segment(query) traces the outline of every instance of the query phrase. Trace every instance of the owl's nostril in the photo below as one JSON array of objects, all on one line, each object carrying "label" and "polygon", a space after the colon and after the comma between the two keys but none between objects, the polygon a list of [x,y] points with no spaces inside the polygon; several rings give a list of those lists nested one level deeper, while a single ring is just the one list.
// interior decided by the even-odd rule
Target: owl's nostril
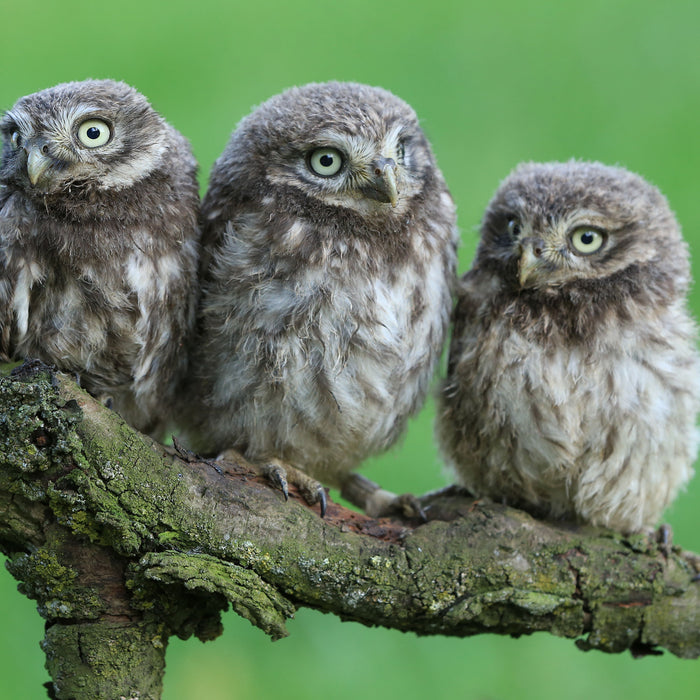
[{"label": "owl's nostril", "polygon": [[44,144],[41,148],[41,152],[44,154],[48,154],[49,150],[48,145]]},{"label": "owl's nostril", "polygon": [[544,255],[545,247],[545,242],[540,238],[532,237],[528,236],[519,240],[518,247],[521,255],[524,251],[528,251],[528,254],[535,258],[540,258]]}]

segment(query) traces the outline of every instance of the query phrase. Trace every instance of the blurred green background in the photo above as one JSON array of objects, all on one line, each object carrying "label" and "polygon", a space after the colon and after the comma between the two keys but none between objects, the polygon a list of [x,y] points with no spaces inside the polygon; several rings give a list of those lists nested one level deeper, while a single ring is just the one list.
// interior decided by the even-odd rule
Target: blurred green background
[{"label": "blurred green background", "polygon": [[[700,137],[700,4],[695,0],[589,0],[583,4],[550,0],[470,2],[463,0],[432,0],[426,3],[357,0],[329,3],[283,0],[197,0],[90,2],[37,0],[25,3],[1,1],[4,31],[0,47],[0,109],[10,108],[18,97],[66,80],[105,77],[124,79],[146,94],[157,109],[189,138],[201,165],[201,184],[238,120],[257,104],[290,85],[331,79],[352,80],[385,86],[412,104],[421,118],[458,205],[463,242],[460,269],[466,270],[473,254],[480,215],[498,183],[518,161],[581,158],[620,164],[644,175],[664,191],[678,215],[694,255],[696,279],[700,279]],[[358,697],[511,699],[598,698],[700,698],[700,663],[664,657],[643,659],[579,652],[572,642],[541,635],[516,640],[485,636],[465,640],[429,638],[364,627],[302,609],[289,625],[291,637],[273,644],[244,620],[226,614],[224,635],[212,643],[172,641],[168,649],[165,700],[328,697],[340,700]],[[21,699],[44,698],[43,625],[32,603],[17,593],[15,580],[0,566],[0,696]],[[393,490],[421,492],[446,484],[432,439],[432,406],[427,407],[399,448],[366,466],[365,474]],[[678,544],[700,552],[700,479],[696,479],[667,514]],[[696,315],[700,317],[700,287],[692,298]]]}]

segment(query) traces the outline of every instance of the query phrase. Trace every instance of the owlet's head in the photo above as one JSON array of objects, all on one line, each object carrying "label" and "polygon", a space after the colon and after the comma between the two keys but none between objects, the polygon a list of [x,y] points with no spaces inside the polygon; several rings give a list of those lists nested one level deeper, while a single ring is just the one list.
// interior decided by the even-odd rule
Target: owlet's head
[{"label": "owlet's head", "polygon": [[163,136],[167,126],[142,95],[126,84],[109,80],[88,80],[81,82],[65,83],[21,98],[0,120],[0,132],[3,142],[0,181],[32,195],[44,196],[74,189],[96,191],[128,188],[151,173],[161,162],[165,148]]},{"label": "owlet's head", "polygon": [[353,83],[330,82],[292,88],[268,100],[243,119],[213,170],[207,199],[222,202],[256,199],[262,192],[274,196],[288,195],[318,205],[353,210],[363,216],[401,214],[411,200],[435,179],[436,166],[430,147],[410,106],[386,90]]},{"label": "owlet's head", "polygon": [[508,285],[523,289],[553,289],[578,282],[606,279],[633,266],[671,277],[683,286],[689,275],[686,249],[676,220],[659,190],[640,177],[624,169],[593,162],[570,161],[563,163],[529,163],[518,166],[502,183],[488,206],[481,228],[481,241],[476,260],[498,270]]}]

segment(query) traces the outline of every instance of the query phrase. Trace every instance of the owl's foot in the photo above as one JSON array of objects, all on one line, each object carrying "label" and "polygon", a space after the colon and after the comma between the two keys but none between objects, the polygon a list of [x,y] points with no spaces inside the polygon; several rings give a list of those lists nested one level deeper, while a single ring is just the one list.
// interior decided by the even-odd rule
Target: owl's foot
[{"label": "owl's foot", "polygon": [[[299,469],[277,459],[272,459],[264,463],[255,463],[249,464],[258,474],[262,476],[275,488],[282,492],[286,501],[289,497],[288,485],[292,484],[298,488],[308,505],[312,506],[319,503],[321,517],[325,516],[327,505],[326,492],[322,485],[317,481]],[[240,460],[240,453],[234,450],[226,450],[216,459],[227,459],[229,454],[235,460]]]},{"label": "owl's foot", "polygon": [[260,467],[261,473],[270,481],[272,485],[281,490],[286,500],[288,500],[288,483],[292,484],[298,488],[309,505],[319,504],[321,517],[325,516],[327,502],[325,490],[321,484],[301,470],[274,458]]},{"label": "owl's foot", "polygon": [[395,515],[400,515],[407,518],[418,518],[427,523],[427,517],[418,499],[412,494],[404,494],[398,495],[383,489],[378,485],[360,474],[352,473],[347,478],[341,487],[341,495],[355,505],[363,509],[366,514],[373,518]]}]

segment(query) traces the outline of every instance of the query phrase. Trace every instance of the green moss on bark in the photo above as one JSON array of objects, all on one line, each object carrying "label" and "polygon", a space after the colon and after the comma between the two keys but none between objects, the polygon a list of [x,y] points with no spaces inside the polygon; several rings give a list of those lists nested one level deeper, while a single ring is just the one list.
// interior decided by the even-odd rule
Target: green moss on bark
[{"label": "green moss on bark", "polygon": [[168,639],[168,630],[164,625],[152,622],[125,624],[102,621],[98,623],[87,623],[67,625],[55,624],[48,627],[42,647],[46,655],[46,666],[52,678],[52,696],[58,700],[88,700],[121,698],[139,700],[157,700],[161,697],[165,650]]},{"label": "green moss on bark", "polygon": [[10,558],[9,567],[47,620],[46,658],[59,698],[96,698],[105,687],[158,698],[166,639],[171,634],[211,639],[221,632],[220,612],[230,606],[275,639],[286,635],[285,623],[302,604],[367,624],[431,634],[464,636],[487,632],[518,635],[544,630],[576,640],[581,648],[647,653],[661,646],[686,659],[700,656],[697,558],[663,550],[649,537],[624,538],[606,531],[539,522],[525,513],[493,504],[477,504],[455,490],[423,499],[431,519],[427,524],[371,519],[331,503],[324,520],[292,492],[290,501],[251,474],[243,463],[226,465],[226,474],[207,463],[183,461],[133,430],[63,376],[40,371],[23,379],[0,377],[0,515],[0,547]]},{"label": "green moss on bark", "polygon": [[[236,612],[276,640],[288,635],[284,622],[294,616],[295,606],[274,588],[252,571],[208,555],[168,551],[146,555],[137,563],[142,576],[167,588],[178,590],[184,586],[184,591],[201,599],[211,598],[220,601],[220,609],[226,609],[228,602]],[[163,612],[167,615],[174,615],[177,611]]]}]

